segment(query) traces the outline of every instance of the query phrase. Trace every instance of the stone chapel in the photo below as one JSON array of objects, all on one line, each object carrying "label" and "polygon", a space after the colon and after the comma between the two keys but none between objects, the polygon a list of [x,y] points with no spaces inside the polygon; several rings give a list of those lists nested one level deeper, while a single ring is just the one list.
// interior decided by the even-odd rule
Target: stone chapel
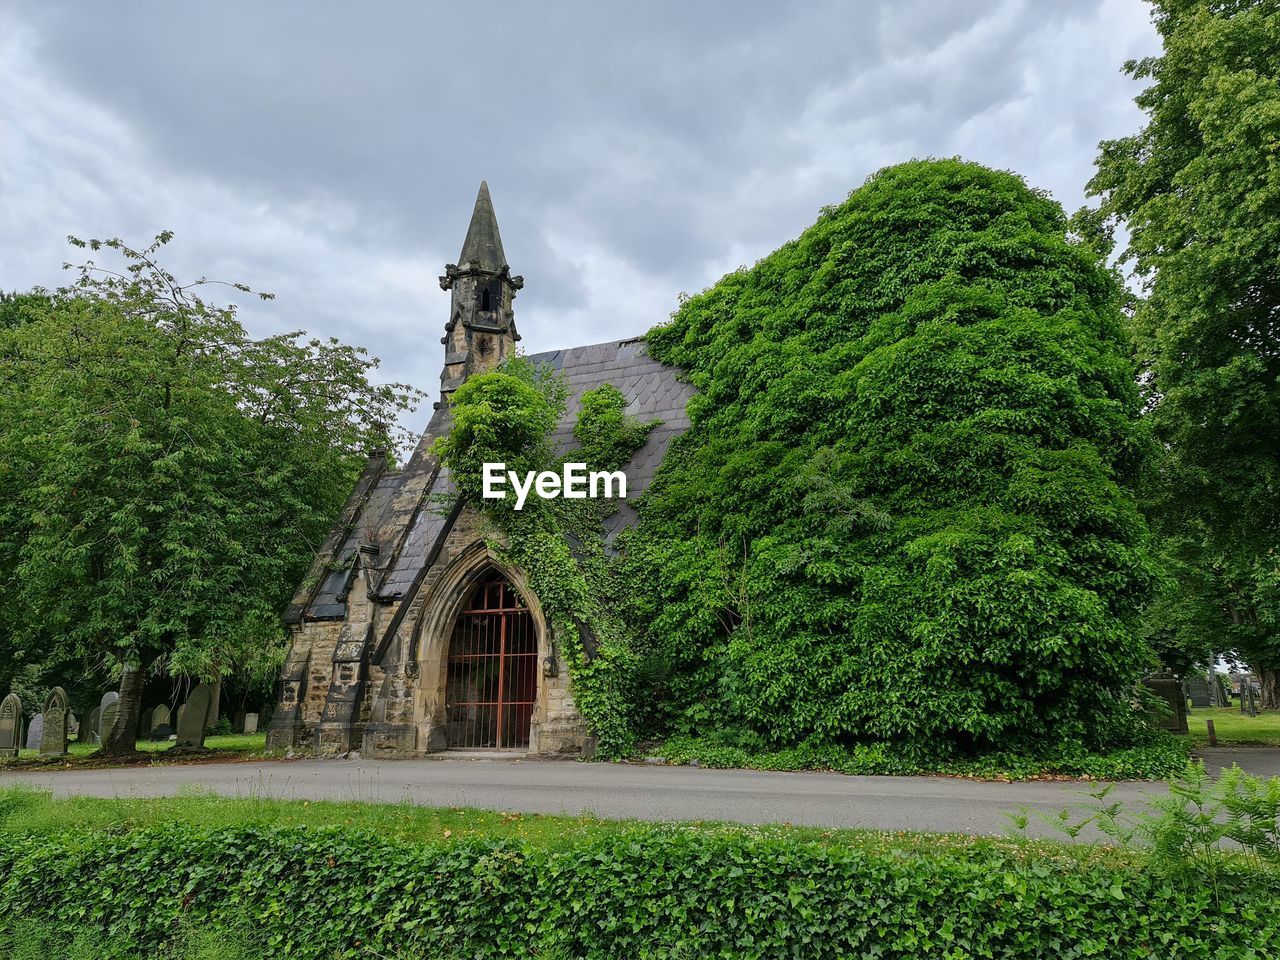
[{"label": "stone chapel", "polygon": [[[458,263],[447,265],[439,283],[452,297],[444,327],[441,397],[413,454],[401,469],[389,469],[384,451],[372,453],[345,506],[283,616],[292,637],[268,734],[268,746],[331,754],[359,751],[366,756],[411,756],[451,749],[519,751],[541,754],[590,754],[595,742],[574,705],[572,683],[557,641],[521,571],[504,565],[487,546],[479,511],[454,493],[446,470],[431,452],[434,441],[450,431],[449,396],[470,374],[493,369],[520,342],[512,304],[524,278],[512,275],[504,251],[487,183],[482,182]],[[567,450],[582,393],[609,382],[624,393],[629,415],[661,423],[625,467],[630,501],[645,491],[672,437],[687,428],[685,406],[693,388],[676,378],[678,371],[647,356],[642,337],[529,355],[529,359],[562,372],[572,393],[555,438]],[[606,544],[636,518],[625,500],[606,522]]]}]

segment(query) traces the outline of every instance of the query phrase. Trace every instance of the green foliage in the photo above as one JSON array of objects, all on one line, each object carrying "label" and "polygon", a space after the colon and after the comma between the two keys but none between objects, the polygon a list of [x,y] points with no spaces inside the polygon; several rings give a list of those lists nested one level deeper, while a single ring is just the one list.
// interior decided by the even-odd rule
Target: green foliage
[{"label": "green foliage", "polygon": [[554,848],[481,838],[396,842],[361,828],[213,828],[173,823],[134,831],[0,837],[0,930],[11,929],[16,917],[39,923],[49,939],[90,931],[152,957],[174,941],[174,930],[232,928],[243,922],[264,956],[314,958],[387,956],[496,957],[637,957],[719,956],[745,960],[783,956],[826,957],[1183,957],[1270,956],[1280,949],[1280,916],[1272,908],[1279,889],[1275,875],[1222,856],[1214,889],[1197,879],[1147,870],[1142,856],[1083,856],[1054,847],[931,838],[914,846],[885,841],[846,842],[834,833],[810,838],[783,831],[663,825],[630,827]]},{"label": "green foliage", "polygon": [[482,499],[482,465],[487,462],[503,462],[520,473],[558,469],[565,461],[586,463],[588,469],[616,469],[641,447],[655,423],[641,424],[625,413],[625,398],[609,383],[583,393],[574,433],[578,448],[559,454],[550,437],[565,408],[568,388],[561,377],[518,357],[504,363],[498,371],[471,377],[449,400],[454,427],[435,447],[459,490],[489,517],[501,535],[493,539],[494,550],[524,573],[545,614],[572,676],[575,704],[597,738],[603,756],[625,755],[633,744],[637,698],[634,679],[638,658],[635,635],[618,613],[626,587],[619,580],[602,542],[604,517],[615,507],[607,501],[529,498],[518,512],[512,499]]},{"label": "green foliage", "polygon": [[[451,479],[460,492],[474,502],[495,510],[514,511],[514,499],[482,500],[484,463],[506,463],[506,469],[520,474],[547,469],[554,457],[549,438],[564,410],[568,390],[562,378],[550,374],[519,356],[505,363],[500,370],[471,376],[449,399],[453,425],[449,434],[437,441],[435,452],[449,466]],[[539,497],[526,500],[525,509],[536,509]]]},{"label": "green foliage", "polygon": [[1211,661],[1214,653],[1236,650],[1261,674],[1267,705],[1280,708],[1280,448],[1280,179],[1275,175],[1280,142],[1280,10],[1271,0],[1242,0],[1213,4],[1189,0],[1157,0],[1154,5],[1163,54],[1125,65],[1130,76],[1150,83],[1136,101],[1148,117],[1141,132],[1103,145],[1091,190],[1102,199],[1101,210],[1084,214],[1097,222],[1123,222],[1129,240],[1123,254],[1148,293],[1135,310],[1137,342],[1152,423],[1165,451],[1149,483],[1150,515],[1175,579],[1152,612],[1152,633],[1172,666]]},{"label": "green foliage", "polygon": [[125,260],[119,273],[86,263],[75,285],[45,296],[19,322],[0,329],[0,614],[5,624],[3,659],[27,663],[76,658],[112,665],[157,663],[170,671],[214,676],[259,664],[277,665],[283,639],[278,614],[333,521],[372,444],[386,444],[386,427],[413,397],[400,385],[373,386],[367,378],[376,365],[363,351],[293,333],[250,339],[230,307],[217,306],[198,296],[203,281],[182,286],[155,261],[166,234],[144,251],[113,241],[75,244],[114,251]]},{"label": "green foliage", "polygon": [[660,421],[640,422],[625,414],[625,398],[619,389],[611,384],[603,384],[599,387],[585,392],[581,400],[580,409],[574,429],[574,436],[578,446],[577,455],[590,465],[599,469],[619,468],[638,450],[643,447],[651,430],[659,425]]},{"label": "green foliage", "polygon": [[[1201,763],[1188,763],[1169,783],[1169,792],[1146,798],[1143,810],[1131,811],[1121,802],[1109,800],[1113,783],[1091,793],[1093,808],[1086,816],[1076,816],[1069,809],[1040,819],[1074,839],[1080,839],[1090,827],[1108,842],[1145,851],[1150,867],[1163,873],[1216,884],[1224,864],[1223,853],[1228,853],[1236,864],[1243,859],[1257,869],[1270,872],[1280,868],[1280,776],[1264,779],[1250,775],[1233,765],[1216,779],[1209,777]],[[1012,819],[1015,827],[1025,829],[1030,817],[1025,810]]]},{"label": "green foliage", "polygon": [[1151,735],[1148,743],[1099,752],[1072,743],[1048,746],[1034,754],[1011,751],[990,751],[974,757],[958,758],[944,753],[930,758],[926,751],[912,751],[909,755],[884,741],[846,746],[830,743],[810,743],[774,750],[765,749],[757,743],[745,746],[715,737],[671,737],[649,753],[673,764],[696,763],[703,767],[742,768],[781,771],[818,770],[857,775],[950,775],[1003,780],[1017,780],[1065,776],[1104,780],[1137,779],[1162,779],[1186,767],[1188,750],[1186,742],[1162,733]]},{"label": "green foliage", "polygon": [[800,744],[888,744],[907,766],[1001,750],[1035,756],[1056,745],[1088,752],[1133,744],[1141,723],[1131,690],[1153,658],[1134,625],[1157,577],[1133,491],[1147,450],[1116,280],[1091,244],[1071,238],[1061,207],[1014,175],[947,159],[907,163],[881,171],[793,242],[683,303],[670,322],[649,332],[654,356],[685,369],[699,391],[688,406],[693,428],[672,446],[642,506],[640,527],[625,542],[628,579],[638,587],[627,612],[666,667],[656,671],[675,731],[750,730],[776,748]]}]

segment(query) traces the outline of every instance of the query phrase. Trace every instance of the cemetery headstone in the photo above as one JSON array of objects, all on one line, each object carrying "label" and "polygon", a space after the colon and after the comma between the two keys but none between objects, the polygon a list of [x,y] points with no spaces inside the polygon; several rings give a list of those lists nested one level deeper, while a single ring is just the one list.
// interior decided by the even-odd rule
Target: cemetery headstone
[{"label": "cemetery headstone", "polygon": [[9,693],[0,704],[0,758],[14,758],[18,756],[22,741],[23,714],[20,698],[14,693]]},{"label": "cemetery headstone", "polygon": [[61,687],[55,687],[48,696],[43,713],[43,726],[40,750],[41,756],[61,756],[67,754],[67,725],[70,712],[67,694]]},{"label": "cemetery headstone", "polygon": [[103,708],[99,736],[99,743],[106,743],[113,727],[119,712],[119,702],[113,701]]},{"label": "cemetery headstone", "polygon": [[258,727],[259,715],[256,713],[246,713],[243,726],[243,733],[248,734],[256,734]]},{"label": "cemetery headstone", "polygon": [[1175,733],[1188,733],[1186,710],[1186,702],[1181,685],[1174,675],[1167,671],[1160,671],[1145,678],[1142,682],[1160,698],[1166,709],[1161,711],[1155,720],[1157,726]]},{"label": "cemetery headstone", "polygon": [[171,721],[171,725],[176,729],[180,729],[184,720],[187,710],[185,702],[184,704],[178,706]]},{"label": "cemetery headstone", "polygon": [[43,733],[43,714],[37,714],[32,718],[27,731],[26,745],[26,749],[31,750],[40,750]]},{"label": "cemetery headstone", "polygon": [[1229,707],[1231,703],[1229,691],[1221,675],[1215,674],[1213,684],[1214,697],[1216,706],[1225,706]]},{"label": "cemetery headstone", "polygon": [[153,727],[149,735],[150,740],[157,742],[163,742],[168,740],[174,735],[174,730],[167,722]]},{"label": "cemetery headstone", "polygon": [[1194,676],[1187,679],[1188,693],[1192,707],[1210,707],[1212,703],[1212,693],[1208,678],[1200,676]]},{"label": "cemetery headstone", "polygon": [[155,707],[151,720],[148,732],[152,732],[161,727],[169,727],[171,720],[170,709],[167,704],[162,704]]},{"label": "cemetery headstone", "polygon": [[101,707],[95,707],[80,725],[77,741],[87,743],[100,743],[98,735],[101,715]]},{"label": "cemetery headstone", "polygon": [[112,712],[110,721],[108,721],[107,714],[109,708],[118,702],[119,694],[115,691],[108,691],[100,698],[98,722],[95,730],[99,743],[105,742],[110,731],[116,712]]},{"label": "cemetery headstone", "polygon": [[139,723],[139,736],[144,737],[149,736],[153,723],[155,708],[153,707],[144,711],[141,716]]},{"label": "cemetery headstone", "polygon": [[202,682],[192,690],[186,702],[179,710],[177,730],[177,740],[176,749],[200,750],[204,747],[205,728],[211,695],[210,687]]}]

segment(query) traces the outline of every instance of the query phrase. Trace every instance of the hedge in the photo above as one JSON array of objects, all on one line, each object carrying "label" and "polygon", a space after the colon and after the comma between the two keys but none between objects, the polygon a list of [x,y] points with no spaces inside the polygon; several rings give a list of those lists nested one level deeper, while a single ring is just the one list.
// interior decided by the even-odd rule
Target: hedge
[{"label": "hedge", "polygon": [[1259,958],[1280,956],[1280,882],[1275,875],[1231,867],[1219,873],[1215,890],[1196,878],[1161,875],[1136,854],[1043,853],[1056,847],[957,841],[913,846],[804,839],[745,829],[643,826],[550,850],[507,841],[396,842],[357,828],[259,827],[209,830],[177,824],[122,833],[0,837],[0,928],[24,919],[69,932],[100,929],[104,946],[125,945],[146,955],[191,922],[231,926],[248,923],[275,957],[530,957],[917,958]]}]

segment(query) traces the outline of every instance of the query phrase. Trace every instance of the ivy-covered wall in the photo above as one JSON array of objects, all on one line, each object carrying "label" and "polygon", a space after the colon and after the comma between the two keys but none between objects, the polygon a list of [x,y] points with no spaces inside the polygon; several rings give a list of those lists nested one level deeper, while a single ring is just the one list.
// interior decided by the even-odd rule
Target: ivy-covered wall
[{"label": "ivy-covered wall", "polygon": [[[480,463],[501,460],[516,470],[547,469],[562,459],[547,439],[563,411],[565,387],[552,375],[521,362],[470,380],[453,398],[454,430],[438,447],[461,491],[482,506],[563,635],[579,705],[609,754],[625,751],[639,734],[708,733],[747,749],[803,744],[881,744],[920,760],[1013,749],[1032,753],[1067,743],[1098,751],[1146,738],[1134,686],[1152,660],[1134,624],[1157,576],[1132,491],[1147,452],[1118,279],[1088,246],[1071,236],[1061,207],[1014,175],[955,160],[912,162],[881,171],[792,243],[683,302],[670,321],[648,334],[651,354],[684,370],[699,391],[688,406],[692,428],[673,445],[640,507],[640,524],[619,539],[617,556],[602,548],[599,502],[533,499],[518,513],[505,501],[480,501]],[[583,398],[573,457],[599,469],[622,464],[644,441],[648,426],[626,417],[621,394],[607,385]]]}]

